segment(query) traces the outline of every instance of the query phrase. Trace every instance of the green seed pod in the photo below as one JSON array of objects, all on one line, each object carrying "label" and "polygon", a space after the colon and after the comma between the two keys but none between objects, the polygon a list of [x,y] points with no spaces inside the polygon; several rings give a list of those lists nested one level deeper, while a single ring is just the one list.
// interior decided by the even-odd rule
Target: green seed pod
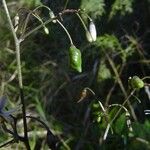
[{"label": "green seed pod", "polygon": [[79,49],[78,49],[73,45],[71,45],[69,50],[70,64],[71,68],[79,72],[82,72],[82,62],[81,53]]},{"label": "green seed pod", "polygon": [[129,81],[133,89],[139,89],[144,87],[144,83],[138,76],[134,76],[130,79],[129,80]]}]

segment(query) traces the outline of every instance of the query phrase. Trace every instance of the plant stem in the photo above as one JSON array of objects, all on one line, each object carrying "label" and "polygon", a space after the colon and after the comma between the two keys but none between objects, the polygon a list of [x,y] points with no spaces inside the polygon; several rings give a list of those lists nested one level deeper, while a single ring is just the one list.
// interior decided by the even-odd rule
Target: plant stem
[{"label": "plant stem", "polygon": [[[24,39],[31,35],[33,33],[41,28],[47,24],[53,21],[54,21],[54,20],[59,22],[60,25],[61,23],[61,25],[67,34],[71,42],[72,43],[73,43],[71,37],[68,32],[67,30],[63,25],[58,19],[58,17],[64,14],[71,13],[77,13],[78,11],[74,9],[65,9],[67,10],[63,10],[63,11],[59,13],[59,15],[46,21],[42,24],[41,24],[35,28],[25,34],[22,34],[22,35],[19,40],[20,40],[20,42],[24,41]],[[27,19],[26,20],[26,24],[25,22],[24,31],[27,25],[27,23],[29,18]],[[28,16],[26,17],[29,17],[29,13]]]},{"label": "plant stem", "polygon": [[[28,22],[29,22],[30,15],[33,15],[34,12],[40,8],[44,8],[43,7],[47,9],[48,9],[49,12],[52,12],[52,10],[48,7],[44,5],[41,5],[37,7],[33,10],[29,12],[26,18],[23,29],[21,37],[21,40],[26,30]],[[43,24],[44,24],[44,23],[43,22]]]},{"label": "plant stem", "polygon": [[92,21],[92,19],[84,10],[80,9],[78,10],[85,15],[89,20],[90,21]]},{"label": "plant stem", "polygon": [[120,108],[115,115],[111,121],[110,123],[111,125],[118,116],[121,111],[124,107],[124,106],[126,103],[134,93],[135,91],[134,89],[130,94],[121,105],[123,107],[120,107]]},{"label": "plant stem", "polygon": [[[83,26],[83,27],[87,33],[86,34],[88,33],[91,39],[94,41],[93,37],[92,36],[90,31],[89,33],[89,31],[85,24],[83,20],[79,14],[78,11],[76,14],[80,20]],[[92,21],[91,18],[90,21]]]},{"label": "plant stem", "polygon": [[80,20],[86,32],[89,32],[83,20],[79,14],[80,13],[76,13],[76,14]]},{"label": "plant stem", "polygon": [[9,145],[10,144],[14,143],[15,141],[16,140],[12,139],[10,140],[9,140],[1,145],[0,144],[0,148],[2,148]]},{"label": "plant stem", "polygon": [[121,106],[113,118],[107,126],[107,127],[104,134],[103,139],[104,140],[106,140],[108,132],[111,126],[114,121],[118,116],[121,111],[124,107],[125,104],[127,104],[125,103],[129,101],[130,97],[134,94],[135,90],[133,90],[130,94],[121,105]]},{"label": "plant stem", "polygon": [[53,135],[53,134],[46,123],[38,118],[33,116],[25,116],[28,118],[35,119],[33,120],[37,121],[43,125],[47,131],[51,133],[51,136],[56,137],[60,140],[66,149],[67,150],[72,150],[70,148],[59,135],[55,136],[57,135]]},{"label": "plant stem", "polygon": [[[48,20],[47,21],[35,28],[24,35],[22,36],[20,40],[23,41],[23,40],[34,32],[36,31],[45,25],[53,21],[54,20],[56,19],[54,18]],[[64,30],[66,33],[70,41],[71,45],[73,45],[73,42],[71,37],[69,33],[62,23],[57,19],[56,20]]]},{"label": "plant stem", "polygon": [[53,21],[54,19],[55,21],[54,17],[53,19],[50,19],[46,21],[42,24],[33,29],[24,35],[20,38],[20,41],[22,41],[33,33],[41,28],[45,25]]},{"label": "plant stem", "polygon": [[70,44],[73,45],[73,42],[71,37],[69,33],[62,23],[57,19],[56,21],[57,21],[64,30],[66,33],[70,41]]},{"label": "plant stem", "polygon": [[66,0],[63,10],[65,10],[68,4],[69,0]]},{"label": "plant stem", "polygon": [[12,32],[15,44],[16,54],[17,68],[18,74],[18,78],[20,93],[20,97],[22,105],[22,112],[23,118],[24,134],[24,143],[27,149],[28,150],[30,150],[30,147],[28,137],[27,127],[26,118],[26,112],[24,100],[23,89],[22,75],[21,68],[20,52],[20,41],[17,37],[14,27],[11,20],[10,15],[8,10],[7,5],[5,0],[2,0],[2,1],[6,15],[10,26],[11,32]]},{"label": "plant stem", "polygon": [[12,32],[15,43],[16,53],[17,65],[18,77],[19,83],[19,87],[22,88],[23,87],[22,80],[21,66],[20,57],[20,43],[16,35],[15,30],[12,23],[9,13],[6,2],[5,0],[1,1],[3,2],[3,7],[4,5],[5,12],[7,16],[8,21],[11,29],[11,33]]},{"label": "plant stem", "polygon": [[126,92],[122,82],[120,78],[120,76],[117,70],[113,61],[109,56],[107,53],[105,53],[106,57],[107,58],[109,63],[113,70],[116,77],[121,90],[122,90],[123,96],[124,94],[125,99],[127,99],[127,103],[130,109],[132,116],[134,119],[135,120],[137,121],[137,118],[133,108],[132,107],[131,103],[130,102],[127,97],[127,92]]}]

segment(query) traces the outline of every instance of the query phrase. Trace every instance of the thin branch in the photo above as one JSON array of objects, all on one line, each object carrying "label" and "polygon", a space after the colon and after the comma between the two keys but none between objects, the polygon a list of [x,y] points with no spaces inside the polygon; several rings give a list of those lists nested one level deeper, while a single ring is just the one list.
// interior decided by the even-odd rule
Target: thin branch
[{"label": "thin branch", "polygon": [[24,41],[25,37],[26,38],[36,31],[43,27],[43,25],[45,25],[53,21],[54,20],[56,20],[56,18],[51,18],[53,19],[50,19],[46,21],[42,24],[41,24],[35,28],[23,35],[20,39],[21,42]]},{"label": "thin branch", "polygon": [[62,23],[57,19],[56,21],[57,21],[62,28],[63,28],[67,35],[70,41],[70,44],[73,45],[73,42],[71,37],[69,33]]},{"label": "thin branch", "polygon": [[121,111],[124,107],[124,104],[125,106],[126,102],[128,102],[128,101],[133,94],[134,94],[135,90],[133,90],[130,94],[125,100],[122,104],[121,106],[123,106],[119,108],[119,109],[113,118],[107,126],[107,127],[104,134],[103,139],[106,140],[107,135],[110,128],[115,119],[116,119]]},{"label": "thin branch", "polygon": [[120,76],[118,72],[112,59],[111,59],[107,53],[105,53],[106,56],[108,60],[110,65],[112,68],[117,79],[119,85],[126,100],[127,98],[127,101],[126,101],[130,109],[132,116],[134,119],[135,120],[137,120],[137,118],[131,104],[127,97],[127,93],[120,78]]},{"label": "thin branch", "polygon": [[63,10],[65,10],[67,7],[69,0],[66,0]]},{"label": "thin branch", "polygon": [[25,115],[26,117],[26,112],[24,100],[23,89],[22,75],[21,66],[20,51],[20,41],[17,37],[13,24],[11,20],[9,11],[8,10],[7,5],[5,0],[2,0],[2,1],[6,15],[10,26],[11,32],[12,32],[15,44],[16,54],[17,67],[19,84],[20,91],[20,95],[22,106],[23,123],[24,129],[24,137],[25,139],[24,144],[25,144],[27,149],[30,150],[29,142],[28,138],[27,127],[26,119]]},{"label": "thin branch", "polygon": [[123,107],[133,94],[134,94],[135,90],[134,89],[131,93],[122,104],[122,108],[121,106],[120,108],[111,121],[111,123],[115,120],[121,111]]},{"label": "thin branch", "polygon": [[20,39],[24,39],[22,38],[26,30],[27,26],[27,25],[29,21],[30,16],[34,14],[34,12],[38,10],[39,8],[43,8],[43,7],[49,10],[50,13],[51,11],[52,10],[48,7],[44,5],[41,5],[37,7],[33,10],[29,12],[26,18],[23,28],[22,34],[20,38]]},{"label": "thin branch", "polygon": [[17,63],[18,73],[19,85],[21,89],[23,87],[22,80],[21,66],[20,57],[20,43],[15,32],[15,30],[12,23],[9,13],[6,2],[5,0],[2,0],[3,4],[7,17],[10,27],[11,31],[12,32],[15,43],[16,51],[16,55]]},{"label": "thin branch", "polygon": [[6,142],[1,145],[0,144],[0,148],[4,147],[15,142],[15,141],[16,140],[12,139]]},{"label": "thin branch", "polygon": [[72,9],[65,9],[67,10],[63,10],[63,11],[59,13],[59,15],[46,21],[42,24],[41,24],[27,33],[23,35],[20,39],[20,41],[24,41],[25,37],[26,38],[36,31],[43,27],[43,25],[45,25],[49,23],[54,21],[55,19],[55,21],[61,16],[68,13],[78,13],[79,11],[80,10]]}]

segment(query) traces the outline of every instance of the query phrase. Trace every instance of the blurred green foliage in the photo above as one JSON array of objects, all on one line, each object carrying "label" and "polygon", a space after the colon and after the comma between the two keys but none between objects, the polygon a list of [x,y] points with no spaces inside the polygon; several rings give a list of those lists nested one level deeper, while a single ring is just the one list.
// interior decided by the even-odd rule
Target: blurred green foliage
[{"label": "blurred green foliage", "polygon": [[125,1],[121,0],[115,0],[113,4],[112,3],[112,8],[110,14],[109,18],[110,16],[110,20],[113,16],[114,18],[114,14],[115,16],[118,12],[119,13],[122,15],[126,15],[127,13],[131,13],[133,10],[132,3],[133,5],[134,0],[123,0]]},{"label": "blurred green foliage", "polygon": [[100,16],[102,16],[105,11],[104,6],[105,8],[105,4],[104,0],[93,0],[95,1],[89,0],[82,0],[81,3],[81,9],[85,10],[87,13],[92,15],[92,19],[93,17],[94,19]]}]

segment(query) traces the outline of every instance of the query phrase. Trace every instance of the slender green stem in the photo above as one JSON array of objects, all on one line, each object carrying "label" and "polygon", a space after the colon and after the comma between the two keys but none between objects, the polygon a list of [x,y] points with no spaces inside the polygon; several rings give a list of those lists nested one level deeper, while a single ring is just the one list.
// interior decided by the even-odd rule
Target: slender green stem
[{"label": "slender green stem", "polygon": [[54,19],[55,18],[51,19],[50,19],[46,21],[42,24],[33,29],[21,37],[20,40],[22,41],[33,33],[41,28],[47,24],[53,21]]},{"label": "slender green stem", "polygon": [[121,111],[124,107],[124,104],[125,106],[126,102],[128,102],[128,101],[133,94],[134,94],[135,90],[133,90],[130,94],[121,105],[121,106],[113,118],[107,126],[106,130],[105,131],[103,139],[106,140],[106,137],[111,126],[114,121],[118,116]]},{"label": "slender green stem", "polygon": [[76,14],[80,20],[86,32],[89,32],[83,20],[79,14],[80,13],[76,13]]},{"label": "slender green stem", "polygon": [[24,129],[24,139],[25,139],[24,143],[26,146],[27,150],[30,150],[30,147],[28,137],[27,127],[26,118],[26,112],[24,100],[23,91],[23,87],[22,76],[21,67],[20,52],[20,41],[17,37],[14,27],[11,20],[10,15],[8,10],[7,5],[5,0],[2,0],[3,6],[4,6],[4,10],[5,10],[8,21],[10,26],[11,32],[12,32],[15,44],[16,54],[17,67],[19,84],[20,91],[20,95],[22,106],[23,123]]},{"label": "slender green stem", "polygon": [[142,78],[142,80],[149,79],[150,79],[150,76],[144,76],[146,77]]},{"label": "slender green stem", "polygon": [[80,12],[84,14],[86,17],[87,15],[87,17],[91,22],[92,20],[92,19],[84,10],[80,10]]},{"label": "slender green stem", "polygon": [[49,7],[44,5],[41,5],[37,7],[31,12],[33,12],[40,8],[45,8],[49,10],[50,11],[52,11]]},{"label": "slender green stem", "polygon": [[[25,40],[24,39],[31,35],[33,33],[41,28],[47,24],[54,21],[54,20],[58,22],[63,28],[67,34],[69,38],[71,44],[73,44],[72,38],[71,37],[67,30],[59,20],[57,18],[60,16],[55,16],[57,17],[51,18],[50,19],[46,21],[42,24],[33,29],[25,34],[22,34],[21,38],[20,36],[20,40],[21,42]],[[73,10],[68,11],[68,10],[65,11],[64,9],[63,14],[65,13],[69,13],[68,12],[72,13],[72,11]],[[78,11],[74,10],[73,12],[77,13],[76,12]],[[27,23],[25,23],[26,25],[25,26],[27,26]],[[27,20],[26,22],[28,22]],[[25,28],[27,27],[23,27]],[[28,15],[29,17],[29,14]]]},{"label": "slender green stem", "polygon": [[20,59],[20,43],[16,35],[15,30],[12,23],[9,13],[6,2],[5,0],[1,1],[3,2],[4,7],[7,17],[11,30],[12,33],[14,38],[16,50],[16,54],[17,64],[18,75],[19,83],[19,87],[22,88],[23,87],[22,80],[21,64]]},{"label": "slender green stem", "polygon": [[47,21],[35,28],[24,35],[22,36],[20,40],[22,41],[34,32],[38,30],[47,24],[51,22],[55,19],[56,19],[56,20],[64,30],[66,33],[70,41],[71,45],[73,45],[73,42],[71,37],[69,33],[62,23],[57,19],[55,18],[54,18],[47,20]]},{"label": "slender green stem", "polygon": [[40,8],[44,8],[43,7],[47,9],[48,9],[49,12],[52,11],[50,8],[44,5],[41,5],[37,7],[33,10],[29,12],[26,18],[25,23],[23,29],[22,34],[20,38],[23,39],[22,37],[24,36],[26,28],[27,28],[27,23],[28,25],[30,15],[33,15],[33,11],[34,12]]},{"label": "slender green stem", "polygon": [[68,4],[69,0],[66,0],[63,10],[65,10]]},{"label": "slender green stem", "polygon": [[122,104],[122,108],[121,106],[120,108],[115,115],[111,121],[110,124],[114,123],[113,122],[117,117],[121,111],[123,107],[133,94],[134,94],[135,90],[134,89],[131,93]]},{"label": "slender green stem", "polygon": [[73,42],[71,37],[69,33],[62,23],[57,19],[56,21],[57,21],[64,30],[66,33],[70,41],[70,44],[73,45]]},{"label": "slender green stem", "polygon": [[0,144],[0,148],[2,148],[9,145],[10,144],[14,143],[15,141],[16,140],[12,139],[7,141],[1,145]]},{"label": "slender green stem", "polygon": [[43,25],[44,23],[42,19],[41,19],[39,15],[35,14],[33,14],[34,17],[38,19],[38,20],[43,26],[45,29],[45,25]]},{"label": "slender green stem", "polygon": [[[94,41],[92,36],[85,24],[83,20],[79,14],[80,13],[76,13],[76,14],[80,20],[84,28],[87,33],[88,35],[89,33],[89,35],[93,41]],[[92,21],[91,18],[90,21]]]},{"label": "slender green stem", "polygon": [[[109,63],[112,68],[117,79],[119,85],[126,100],[127,96],[127,92],[126,92],[122,82],[121,80],[118,72],[113,61],[105,51],[106,58],[108,59]],[[135,121],[136,119],[137,121],[137,118],[133,109],[131,105],[130,100],[129,102],[127,98],[127,103],[130,109],[132,115]]]}]

